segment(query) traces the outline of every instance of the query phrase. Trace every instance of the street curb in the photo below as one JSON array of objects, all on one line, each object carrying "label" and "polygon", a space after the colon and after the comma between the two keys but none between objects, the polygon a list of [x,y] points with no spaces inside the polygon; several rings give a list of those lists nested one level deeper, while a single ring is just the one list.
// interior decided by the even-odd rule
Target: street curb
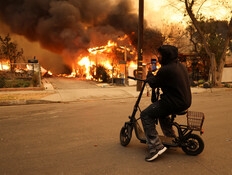
[{"label": "street curb", "polygon": [[61,103],[61,101],[57,101],[41,100],[9,100],[11,101],[6,101],[0,102],[0,106],[8,106],[17,105],[21,105],[36,104],[41,104],[56,103]]},{"label": "street curb", "polygon": [[45,90],[45,88],[43,87],[30,87],[26,88],[0,88],[0,91],[7,91],[5,92],[10,91],[38,91]]}]

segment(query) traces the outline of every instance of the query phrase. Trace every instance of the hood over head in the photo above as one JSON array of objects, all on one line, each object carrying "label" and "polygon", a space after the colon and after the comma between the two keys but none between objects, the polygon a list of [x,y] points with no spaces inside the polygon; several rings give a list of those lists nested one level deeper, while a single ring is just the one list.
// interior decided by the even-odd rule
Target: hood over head
[{"label": "hood over head", "polygon": [[178,48],[174,46],[170,45],[164,45],[158,48],[158,52],[162,55],[162,59],[160,63],[161,65],[165,65],[173,61],[174,60],[176,60],[178,56]]}]

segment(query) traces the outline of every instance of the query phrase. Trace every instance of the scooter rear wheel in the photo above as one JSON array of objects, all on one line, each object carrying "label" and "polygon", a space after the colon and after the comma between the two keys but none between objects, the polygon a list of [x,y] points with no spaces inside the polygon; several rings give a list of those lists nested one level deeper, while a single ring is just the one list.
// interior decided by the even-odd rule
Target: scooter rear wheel
[{"label": "scooter rear wheel", "polygon": [[188,138],[185,141],[185,143],[183,147],[182,145],[182,149],[186,154],[190,155],[195,156],[201,153],[204,149],[204,143],[200,136],[199,136],[195,134],[190,134]]},{"label": "scooter rear wheel", "polygon": [[132,135],[132,133],[133,127],[128,124],[126,124],[121,128],[120,135],[120,142],[122,146],[127,146],[130,142]]}]

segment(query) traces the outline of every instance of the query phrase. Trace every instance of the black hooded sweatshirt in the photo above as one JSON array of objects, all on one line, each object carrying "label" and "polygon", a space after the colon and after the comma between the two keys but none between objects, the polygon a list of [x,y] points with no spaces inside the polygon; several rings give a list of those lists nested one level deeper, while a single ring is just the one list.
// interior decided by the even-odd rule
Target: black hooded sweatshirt
[{"label": "black hooded sweatshirt", "polygon": [[155,76],[148,77],[147,81],[151,88],[155,88],[160,87],[163,93],[161,94],[160,98],[160,102],[164,104],[168,107],[169,107],[172,112],[180,112],[189,108],[191,104],[192,99],[189,79],[187,70],[186,69],[184,65],[178,61],[177,56],[178,58],[178,50],[176,47],[169,45],[162,45],[158,50],[161,55],[162,55],[161,68],[160,68]]}]

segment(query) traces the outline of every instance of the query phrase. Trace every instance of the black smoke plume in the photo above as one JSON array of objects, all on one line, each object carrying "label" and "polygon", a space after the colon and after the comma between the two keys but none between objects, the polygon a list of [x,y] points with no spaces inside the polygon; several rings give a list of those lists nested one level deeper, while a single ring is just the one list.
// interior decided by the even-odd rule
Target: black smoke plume
[{"label": "black smoke plume", "polygon": [[5,0],[0,2],[0,19],[9,26],[14,33],[25,36],[29,41],[39,41],[42,46],[47,49],[60,54],[64,49],[66,50],[75,52],[80,49],[88,48],[91,40],[90,36],[94,35],[95,31],[103,35],[111,35],[112,33],[120,30],[125,33],[130,33],[137,30],[136,26],[137,24],[137,18],[135,14],[130,14],[131,10],[129,1],[125,0],[119,1],[116,3],[110,3],[110,1],[94,0],[32,0]]},{"label": "black smoke plume", "polygon": [[68,53],[76,54],[81,51],[86,51],[87,48],[103,44],[106,44],[109,39],[113,39],[113,37],[126,34],[131,38],[132,42],[136,48],[136,43],[138,23],[138,15],[132,12],[132,0],[117,0],[113,1],[95,0],[0,0],[0,20],[7,24],[14,33],[25,36],[30,41],[38,41],[42,47],[55,53],[61,54]]}]

